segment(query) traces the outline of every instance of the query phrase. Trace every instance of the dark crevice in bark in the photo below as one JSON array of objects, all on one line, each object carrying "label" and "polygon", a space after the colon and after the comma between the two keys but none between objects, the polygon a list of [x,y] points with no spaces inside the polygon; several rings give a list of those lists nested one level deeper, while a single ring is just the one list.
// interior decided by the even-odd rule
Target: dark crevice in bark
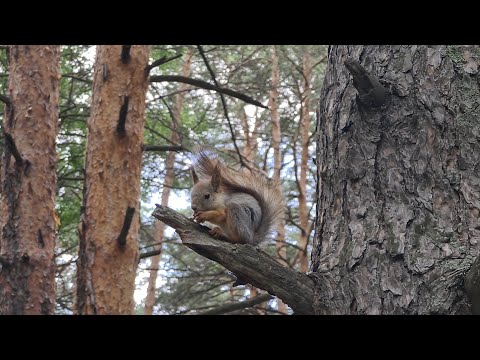
[{"label": "dark crevice in bark", "polygon": [[129,63],[130,59],[130,55],[131,45],[124,45],[122,46],[121,55],[121,59],[122,63],[126,64]]},{"label": "dark crevice in bark", "polygon": [[124,97],[124,102],[121,107],[119,115],[119,118],[117,126],[117,133],[120,137],[124,137],[126,134],[126,130],[125,125],[126,127],[126,122],[128,111],[129,99],[128,95]]}]

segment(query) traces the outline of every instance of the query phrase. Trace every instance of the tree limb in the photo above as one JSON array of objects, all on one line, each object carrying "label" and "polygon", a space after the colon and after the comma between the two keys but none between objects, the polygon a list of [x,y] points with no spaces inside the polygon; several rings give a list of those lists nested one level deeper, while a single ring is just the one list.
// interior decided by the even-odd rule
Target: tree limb
[{"label": "tree limb", "polygon": [[182,56],[183,56],[183,54],[179,54],[168,58],[165,56],[161,58],[146,66],[145,71],[147,73],[148,73],[154,68],[162,65],[166,63],[174,60]]},{"label": "tree limb", "polygon": [[10,105],[10,98],[8,96],[2,95],[0,93],[0,102],[1,100],[4,104],[9,105]]},{"label": "tree limb", "polygon": [[146,151],[160,151],[158,152],[167,151],[180,151],[184,150],[183,146],[177,145],[170,146],[168,145],[148,145],[144,144],[143,146],[143,150]]},{"label": "tree limb", "polygon": [[[234,130],[228,114],[228,111],[225,99],[222,93],[220,93],[221,100],[224,111],[224,114],[228,124],[234,146],[238,155],[241,166],[245,166],[242,155],[237,145]],[[215,74],[213,70],[210,66],[203,49],[201,45],[198,45],[197,47],[211,76],[213,81],[216,86],[219,86],[218,82],[217,82]],[[249,169],[251,168],[247,166]]]},{"label": "tree limb", "polygon": [[11,134],[4,131],[5,144],[10,151],[12,155],[13,155],[15,159],[20,165],[23,164],[24,160],[19,152],[15,142]]},{"label": "tree limb", "polygon": [[135,208],[129,207],[127,207],[126,214],[125,214],[123,226],[120,233],[118,238],[117,239],[118,246],[123,249],[125,247],[126,243],[127,237],[135,211]]},{"label": "tree limb", "polygon": [[193,85],[200,88],[217,91],[217,92],[237,98],[247,103],[267,109],[268,107],[246,95],[233,90],[214,85],[207,82],[199,79],[195,79],[178,75],[155,75],[150,77],[150,82],[179,82],[188,84]]},{"label": "tree limb", "polygon": [[200,315],[219,315],[224,314],[243,309],[252,307],[272,299],[274,297],[268,294],[264,294],[255,297],[255,298],[247,300],[248,301],[229,303],[231,304],[226,304],[199,314]]},{"label": "tree limb", "polygon": [[139,255],[139,259],[142,259],[152,257],[158,255],[160,255],[162,253],[163,249],[156,249],[158,250],[154,250],[142,253]]},{"label": "tree limb", "polygon": [[257,247],[247,244],[234,244],[212,238],[208,234],[209,228],[196,223],[191,220],[167,207],[158,205],[152,216],[174,228],[181,237],[183,244],[203,256],[215,261],[234,273],[237,277],[258,288],[262,289],[279,298],[291,307],[296,314],[314,314],[313,305],[314,283],[308,276],[284,266]]}]

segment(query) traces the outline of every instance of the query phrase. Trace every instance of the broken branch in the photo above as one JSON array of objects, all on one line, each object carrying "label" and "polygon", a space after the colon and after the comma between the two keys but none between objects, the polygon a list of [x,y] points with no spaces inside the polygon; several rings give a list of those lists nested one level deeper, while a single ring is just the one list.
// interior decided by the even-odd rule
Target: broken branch
[{"label": "broken branch", "polygon": [[124,137],[126,134],[126,130],[125,128],[127,115],[128,111],[129,97],[125,96],[123,105],[122,106],[120,110],[119,118],[117,128],[117,132],[120,137]]},{"label": "broken branch", "polygon": [[12,154],[19,165],[23,164],[23,159],[19,152],[14,140],[11,134],[4,132],[5,142],[6,147],[10,150],[11,154]]},{"label": "broken branch", "polygon": [[125,215],[123,227],[117,240],[118,245],[122,248],[126,246],[126,240],[128,233],[133,217],[135,210],[135,208],[129,207],[127,207],[126,215]]},{"label": "broken branch", "polygon": [[351,74],[353,78],[353,84],[359,94],[360,101],[367,106],[376,107],[382,106],[386,100],[387,91],[382,85],[376,77],[370,74],[355,60],[349,59],[344,62],[347,69]]}]

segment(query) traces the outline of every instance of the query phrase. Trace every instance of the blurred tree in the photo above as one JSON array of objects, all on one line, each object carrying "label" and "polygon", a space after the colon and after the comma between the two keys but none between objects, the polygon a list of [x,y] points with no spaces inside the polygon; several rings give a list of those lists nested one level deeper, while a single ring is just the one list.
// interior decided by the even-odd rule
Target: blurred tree
[{"label": "blurred tree", "polygon": [[54,313],[55,295],[55,272],[54,253],[56,233],[55,206],[56,175],[55,171],[57,158],[55,144],[58,126],[60,65],[60,46],[21,46],[13,45],[8,47],[9,75],[9,83],[8,96],[1,96],[5,106],[5,119],[3,123],[3,135],[4,149],[1,168],[0,213],[0,314],[50,314]]}]

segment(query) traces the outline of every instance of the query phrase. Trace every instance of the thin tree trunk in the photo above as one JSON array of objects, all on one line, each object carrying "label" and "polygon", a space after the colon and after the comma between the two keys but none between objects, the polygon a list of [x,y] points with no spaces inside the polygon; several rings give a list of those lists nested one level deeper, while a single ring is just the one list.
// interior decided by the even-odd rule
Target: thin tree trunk
[{"label": "thin tree trunk", "polygon": [[10,102],[6,107],[4,124],[5,144],[5,151],[2,158],[1,177],[0,226],[1,230],[0,247],[0,314],[53,314],[55,301],[55,264],[54,260],[55,234],[54,212],[56,187],[56,164],[57,158],[55,144],[58,126],[60,63],[60,46],[9,46],[10,71],[9,76],[9,95]]},{"label": "thin tree trunk", "polygon": [[301,250],[299,258],[300,266],[300,271],[305,273],[308,269],[308,250],[307,252],[309,233],[309,211],[306,198],[307,190],[307,178],[309,151],[310,136],[309,132],[310,126],[310,93],[311,95],[310,85],[312,77],[312,59],[309,53],[305,52],[303,56],[303,88],[301,109],[300,124],[301,152],[300,175],[298,183],[299,197],[299,220],[301,231],[299,241],[299,246]]},{"label": "thin tree trunk", "polygon": [[[247,115],[243,106],[242,107],[239,115],[242,128],[243,132],[243,136],[245,139],[244,145],[241,150],[242,155],[246,161],[252,168],[258,166],[255,162],[256,156],[257,144],[256,133],[258,130],[259,123],[259,119],[257,116],[256,118],[254,130],[250,132]],[[256,288],[252,285],[248,285],[247,287],[249,291],[249,298],[252,299],[257,297],[258,292]],[[256,314],[263,314],[262,309],[257,306],[254,309]]]},{"label": "thin tree trunk", "polygon": [[240,113],[240,119],[243,131],[243,135],[245,138],[245,144],[242,150],[242,154],[245,159],[249,164],[250,166],[257,167],[256,160],[256,154],[258,147],[257,138],[257,134],[260,124],[260,119],[257,115],[255,119],[254,130],[250,131],[246,112],[244,107],[242,106]]},{"label": "thin tree trunk", "polygon": [[132,314],[134,305],[135,276],[138,257],[139,204],[145,100],[148,83],[148,76],[144,70],[148,63],[149,47],[141,45],[127,46],[105,46],[97,46],[94,77],[91,115],[88,122],[84,191],[84,199],[80,237],[80,246],[77,276],[77,310],[79,314]]},{"label": "thin tree trunk", "polygon": [[[272,145],[274,152],[274,171],[272,181],[281,182],[280,175],[282,160],[280,148],[281,140],[281,132],[280,119],[278,111],[278,90],[280,73],[278,63],[278,58],[275,46],[272,46],[272,88],[270,92],[270,106],[272,117]],[[277,228],[276,249],[276,253],[280,263],[286,266],[288,266],[285,236],[285,228],[286,224],[284,219],[282,219]],[[287,307],[279,298],[277,301],[277,307],[278,311],[287,314]]]},{"label": "thin tree trunk", "polygon": [[[480,248],[478,222],[480,211],[480,132],[479,111],[480,107],[478,46],[333,46],[329,48],[328,64],[320,104],[317,132],[318,201],[316,230],[313,247],[311,268],[316,274],[315,308],[321,314],[470,314],[470,304],[464,288],[464,275],[478,256]],[[362,65],[369,75],[359,76],[361,69],[346,61],[351,59]],[[375,80],[387,90],[387,97]],[[357,73],[355,83],[351,73]]]},{"label": "thin tree trunk", "polygon": [[[144,315],[153,315],[153,307],[156,301],[156,284],[161,257],[161,253],[152,257],[151,260],[149,281],[145,302]],[[175,106],[172,112],[174,116],[172,120],[172,132],[170,140],[172,144],[180,144],[180,137],[178,131],[181,121],[181,117],[186,91],[188,84],[181,83],[179,87],[179,92],[175,97]],[[162,189],[161,206],[168,206],[168,201],[170,194],[171,188],[174,182],[175,176],[174,169],[176,154],[173,150],[167,153],[165,164],[166,171],[163,190]],[[159,244],[155,246],[155,250],[162,250],[162,245],[164,237],[164,224],[161,222],[155,222],[155,238]],[[188,48],[182,70],[182,76],[189,77],[191,73],[191,65],[193,54],[192,48]]]}]

